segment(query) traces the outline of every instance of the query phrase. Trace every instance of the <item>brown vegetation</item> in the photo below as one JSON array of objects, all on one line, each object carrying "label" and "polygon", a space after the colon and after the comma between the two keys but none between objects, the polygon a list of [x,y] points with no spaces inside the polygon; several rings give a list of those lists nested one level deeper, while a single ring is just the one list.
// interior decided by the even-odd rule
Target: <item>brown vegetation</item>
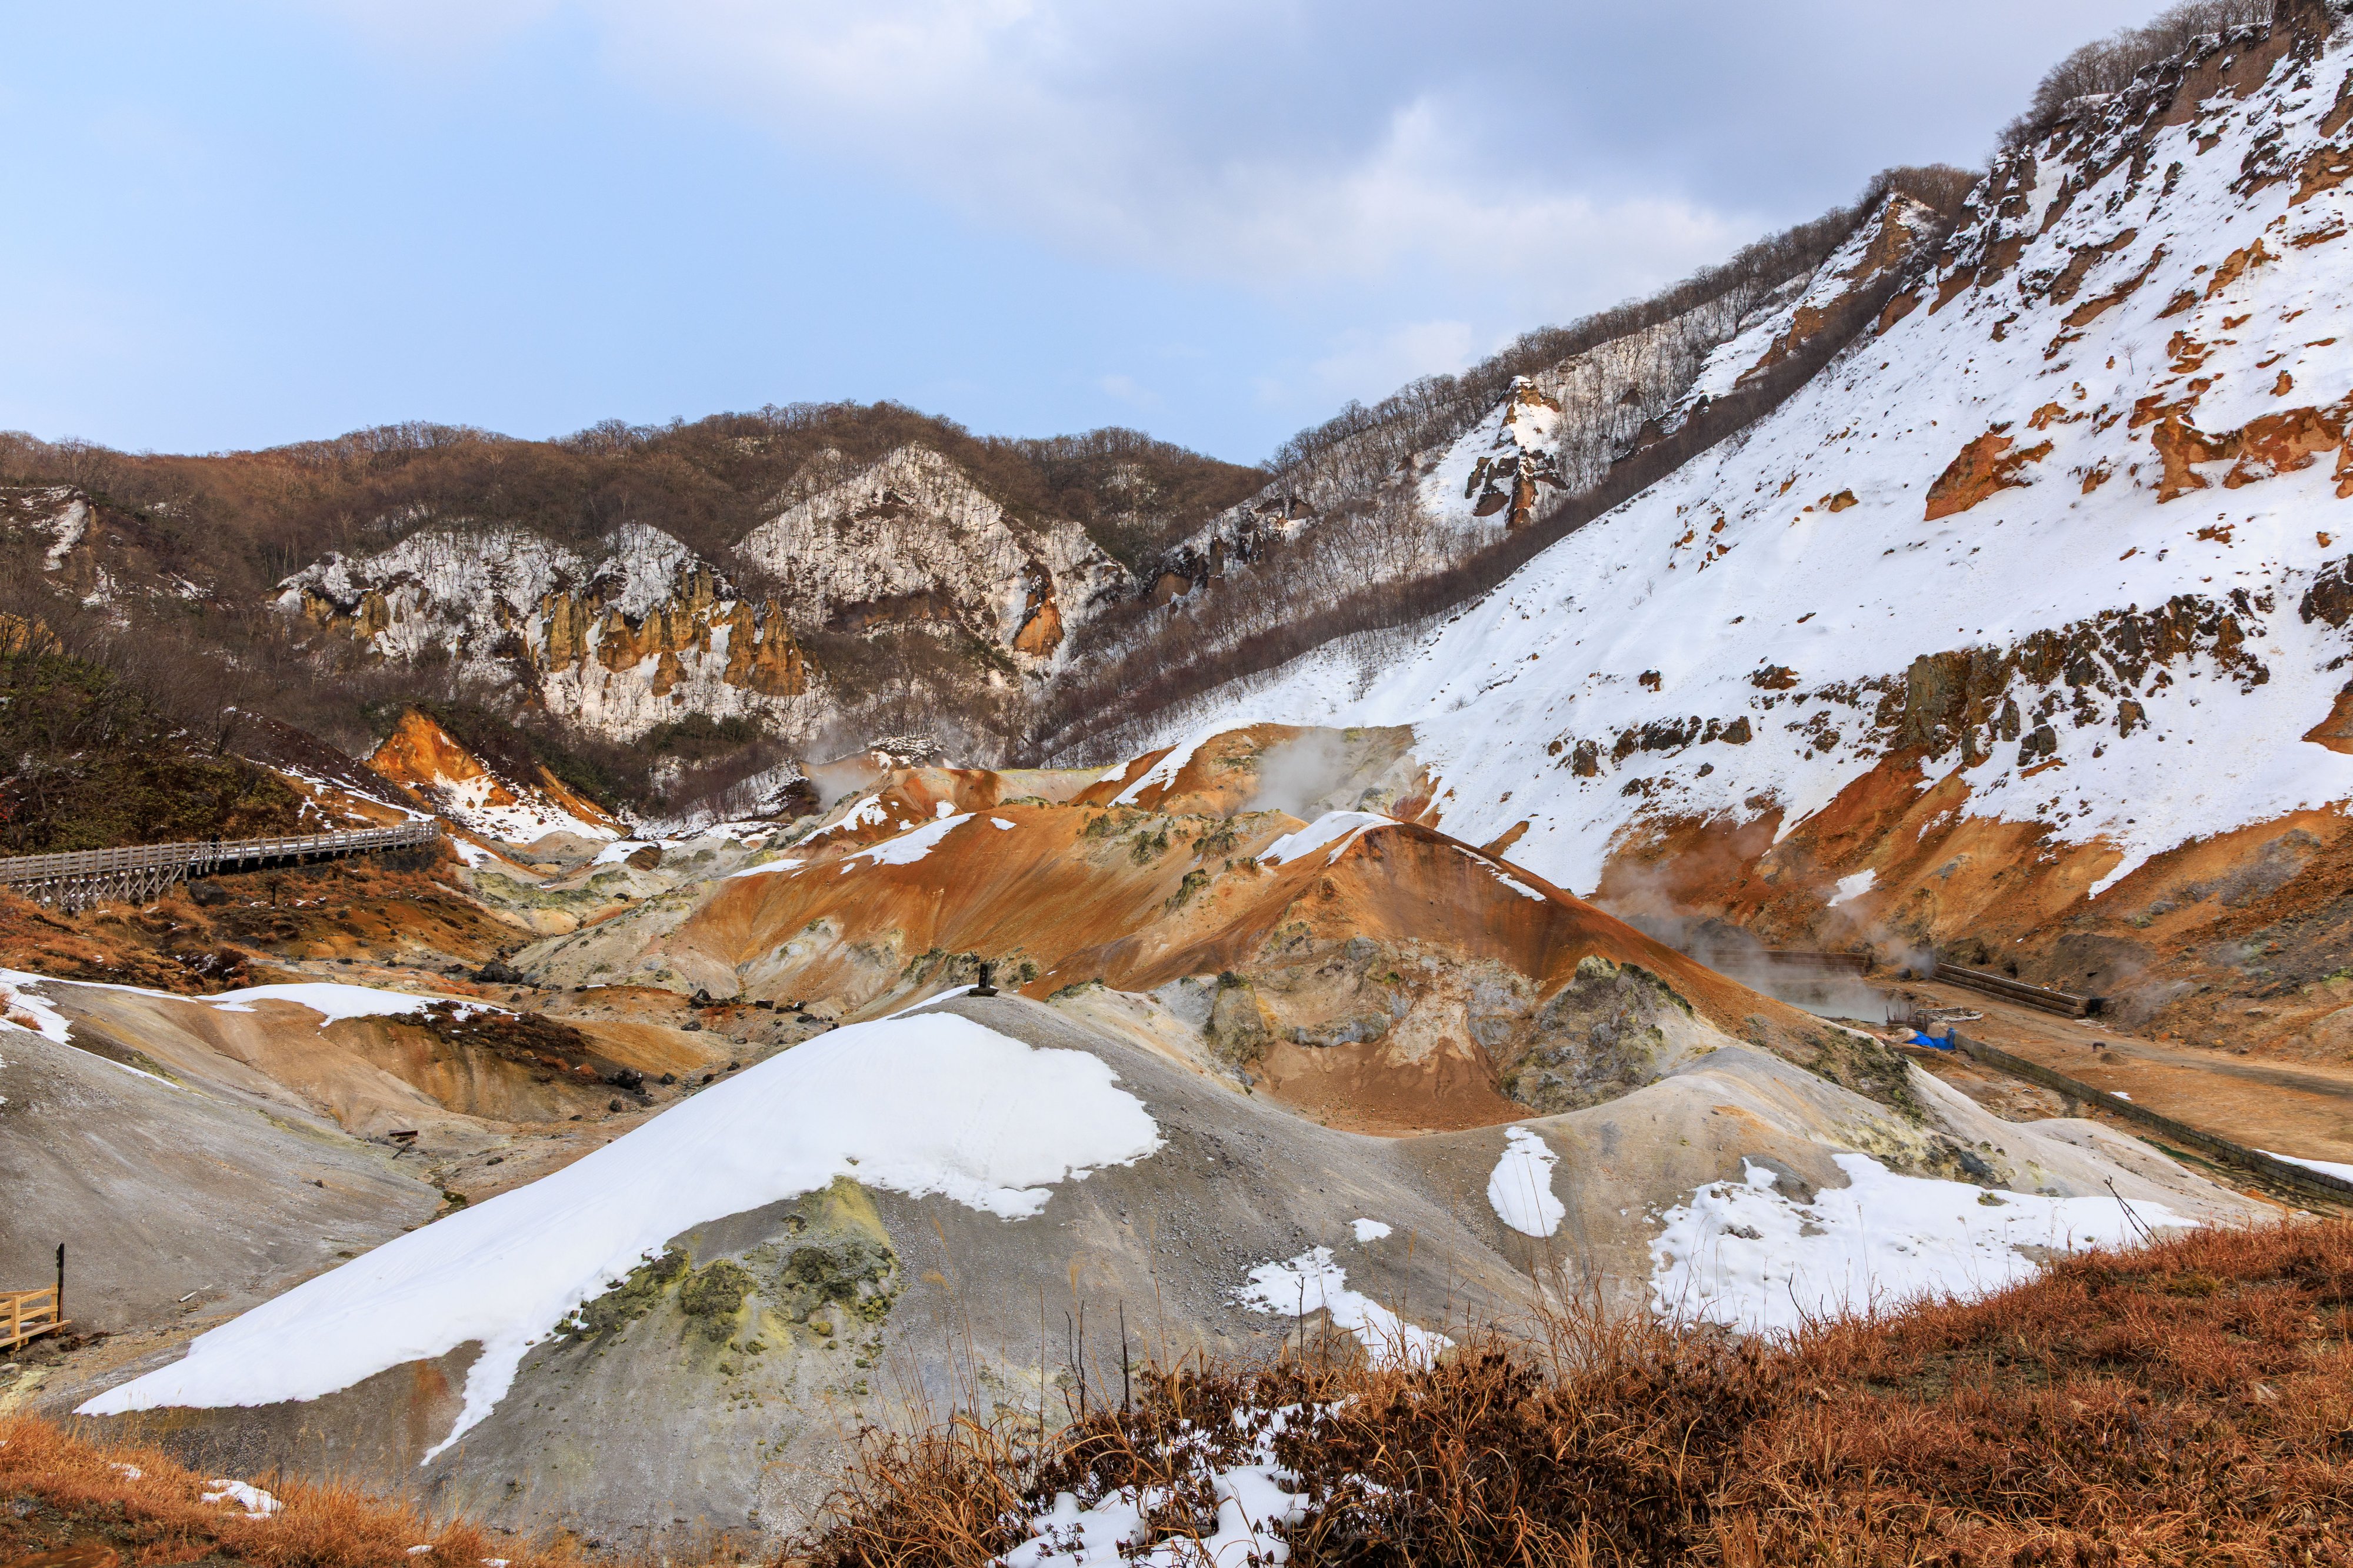
[{"label": "brown vegetation", "polygon": [[521,940],[463,891],[439,879],[455,865],[445,848],[434,847],[218,876],[193,887],[182,883],[143,907],[104,906],[71,914],[45,908],[12,891],[0,891],[0,965],[65,979],[132,984],[188,994],[206,993],[271,978],[255,972],[271,958],[316,960],[403,955],[420,962],[480,963]]},{"label": "brown vegetation", "polygon": [[2001,132],[2003,147],[2021,146],[2056,122],[2070,105],[2081,98],[2123,91],[2146,68],[2183,52],[2201,35],[2222,33],[2239,26],[2268,25],[2274,19],[2274,0],[2179,0],[2142,26],[2122,28],[2114,35],[2079,47],[2052,67],[2039,82],[2028,109]]},{"label": "brown vegetation", "polygon": [[916,1438],[872,1434],[865,1462],[845,1482],[814,1559],[827,1568],[979,1564],[1015,1545],[1060,1490],[1091,1501],[1125,1486],[1167,1488],[1149,1521],[1155,1542],[1200,1540],[1215,1527],[1215,1507],[1196,1460],[1247,1464],[1249,1412],[1305,1406],[1272,1447],[1311,1507],[1284,1534],[1292,1564],[1915,1564],[2343,1563],[2353,1561],[2353,1224],[2198,1233],[2133,1251],[2063,1258],[2039,1279],[1975,1304],[1927,1303],[1871,1320],[1819,1324],[1791,1344],[1740,1343],[1640,1322],[1556,1321],[1533,1342],[1483,1337],[1429,1370],[1370,1370],[1333,1342],[1259,1368],[1184,1367],[1146,1376],[1132,1410],[1097,1380],[1080,1419],[1039,1446],[1033,1415],[968,1416]]},{"label": "brown vegetation", "polygon": [[257,1479],[282,1506],[268,1517],[253,1517],[233,1501],[204,1502],[208,1479],[156,1448],[100,1447],[34,1418],[0,1416],[0,1492],[13,1500],[0,1514],[0,1561],[16,1568],[118,1568],[119,1564],[245,1563],[259,1568],[411,1568],[419,1559],[454,1568],[496,1560],[507,1568],[564,1568],[579,1561],[568,1549],[510,1539],[464,1521],[437,1522],[406,1502],[368,1495],[349,1485],[268,1477]]}]

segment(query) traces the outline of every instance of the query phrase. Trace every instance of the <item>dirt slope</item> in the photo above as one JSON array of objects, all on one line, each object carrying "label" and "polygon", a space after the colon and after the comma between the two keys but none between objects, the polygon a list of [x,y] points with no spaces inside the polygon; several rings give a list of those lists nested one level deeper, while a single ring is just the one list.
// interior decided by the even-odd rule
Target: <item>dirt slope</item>
[{"label": "dirt slope", "polygon": [[[1250,1309],[1236,1298],[1254,1268],[1324,1246],[1356,1289],[1433,1331],[1520,1315],[1549,1290],[1596,1290],[1621,1306],[1648,1300],[1653,1210],[1765,1159],[1799,1185],[1839,1180],[1832,1154],[1864,1147],[1896,1168],[1952,1172],[1962,1149],[1984,1149],[2000,1179],[2021,1190],[2124,1195],[2215,1220],[2253,1211],[2123,1140],[2081,1122],[2015,1127],[1921,1079],[1909,1113],[1866,1100],[1766,1052],[1730,1047],[1609,1104],[1524,1124],[1563,1156],[1550,1187],[1567,1216],[1548,1240],[1507,1226],[1488,1193],[1514,1136],[1493,1128],[1398,1140],[1328,1130],[1032,1000],[1002,996],[953,1000],[944,1009],[1041,1049],[1082,1052],[1107,1063],[1157,1124],[1162,1146],[1143,1159],[1058,1184],[1035,1217],[1006,1220],[942,1197],[912,1198],[844,1179],[809,1195],[687,1226],[672,1242],[681,1260],[639,1270],[583,1310],[591,1331],[532,1349],[512,1385],[458,1445],[417,1468],[458,1418],[472,1352],[400,1363],[325,1398],[255,1409],[163,1411],[107,1418],[100,1431],[153,1436],[210,1466],[244,1474],[280,1463],[418,1484],[428,1501],[523,1527],[564,1521],[617,1544],[653,1546],[692,1524],[786,1531],[806,1521],[857,1420],[965,1406],[1031,1408],[1075,1358],[1078,1310],[1085,1304],[1090,1363],[1116,1365],[1122,1304],[1133,1354],[1243,1353],[1296,1331],[1292,1313]],[[88,1395],[94,1384],[66,1379],[47,1393],[55,1408]],[[498,1249],[476,1249],[481,1289],[495,1289]],[[485,1204],[472,1218],[491,1228],[513,1195]]]},{"label": "dirt slope", "polygon": [[[972,770],[903,770],[766,864],[641,904],[581,932],[535,946],[518,962],[555,985],[635,981],[807,1006],[826,1017],[875,1016],[994,964],[1005,983],[1039,998],[1090,985],[1151,994],[1183,1025],[1202,1064],[1343,1125],[1405,1130],[1482,1125],[1602,1099],[1645,1081],[1700,1044],[1747,1038],[1811,1059],[1818,1026],[1502,859],[1408,820],[1323,811],[1334,802],[1430,816],[1426,781],[1397,731],[1343,735],[1263,726],[1141,759],[1105,775],[1064,805],[1007,794],[1001,776]],[[1265,801],[1271,789],[1317,823]]]}]

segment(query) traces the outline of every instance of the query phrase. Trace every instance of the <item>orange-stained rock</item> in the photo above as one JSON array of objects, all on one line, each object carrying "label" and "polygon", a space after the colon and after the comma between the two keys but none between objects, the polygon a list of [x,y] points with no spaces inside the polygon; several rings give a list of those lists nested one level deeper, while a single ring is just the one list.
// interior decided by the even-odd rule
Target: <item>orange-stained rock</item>
[{"label": "orange-stained rock", "polygon": [[1925,520],[1935,521],[1972,508],[2000,489],[2021,487],[2031,482],[2021,474],[2024,467],[2050,453],[2052,443],[2045,441],[2030,447],[2017,448],[2010,437],[1991,430],[1968,443],[1927,490]]},{"label": "orange-stained rock", "polygon": [[493,774],[476,757],[427,714],[415,708],[405,711],[392,731],[369,759],[369,766],[391,781],[421,791],[446,784],[463,784],[487,779],[490,784],[480,804],[491,806],[514,805],[519,798],[508,783]]},{"label": "orange-stained rock", "polygon": [[1060,608],[1051,597],[1046,597],[1035,606],[1015,637],[1013,646],[1016,651],[1041,658],[1050,656],[1061,644],[1064,635]]},{"label": "orange-stained rock", "polygon": [[724,681],[770,697],[801,696],[808,688],[808,665],[776,602],[765,600],[756,614],[749,604],[739,602],[724,623],[730,632]]},{"label": "orange-stained rock", "polygon": [[2349,683],[2338,692],[2328,716],[2303,735],[2302,739],[2342,754],[2353,755],[2353,683]]},{"label": "orange-stained rock", "polygon": [[849,858],[867,836],[933,817],[919,803],[934,787],[906,775],[873,798],[883,825],[797,845],[800,867],[731,879],[659,944],[678,973],[737,974],[749,995],[839,996],[851,1015],[884,1013],[945,982],[943,965],[960,955],[987,954],[1035,997],[1097,979],[1118,991],[1145,992],[1178,983],[1255,990],[1240,1011],[1258,1018],[1246,1058],[1262,1093],[1358,1130],[1387,1131],[1495,1124],[1530,1112],[1502,1091],[1501,1075],[1538,1029],[1541,1008],[1596,957],[1654,974],[1720,1031],[1776,1047],[1811,1031],[1804,1016],[1691,961],[1527,872],[1423,826],[1390,826],[1273,865],[1257,858],[1302,822],[1280,811],[1216,818],[1078,806],[965,803],[973,815],[909,865]]}]

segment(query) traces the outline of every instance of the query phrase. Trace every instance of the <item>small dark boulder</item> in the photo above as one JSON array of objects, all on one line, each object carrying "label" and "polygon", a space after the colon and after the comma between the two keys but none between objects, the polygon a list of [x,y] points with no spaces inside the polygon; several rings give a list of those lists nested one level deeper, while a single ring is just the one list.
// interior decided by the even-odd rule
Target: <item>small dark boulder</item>
[{"label": "small dark boulder", "polygon": [[528,983],[523,973],[501,960],[491,960],[478,970],[474,976],[476,983],[489,984],[521,984]]},{"label": "small dark boulder", "polygon": [[188,894],[193,902],[203,908],[214,908],[225,905],[231,901],[232,896],[228,889],[219,882],[208,879],[192,879],[187,884]]}]

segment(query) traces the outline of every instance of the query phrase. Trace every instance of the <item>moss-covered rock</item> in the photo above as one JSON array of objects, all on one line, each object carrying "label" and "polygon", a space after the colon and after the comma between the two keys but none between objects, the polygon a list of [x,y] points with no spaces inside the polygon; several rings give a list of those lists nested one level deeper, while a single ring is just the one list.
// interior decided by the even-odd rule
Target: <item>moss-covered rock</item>
[{"label": "moss-covered rock", "polygon": [[804,1200],[786,1222],[792,1237],[759,1247],[744,1257],[759,1290],[786,1319],[829,1335],[845,1317],[875,1324],[886,1318],[902,1287],[898,1259],[870,1195],[857,1183],[839,1177],[828,1188]]},{"label": "moss-covered rock", "polygon": [[1503,1089],[1513,1099],[1547,1115],[1575,1110],[1616,1098],[1657,1079],[1671,1050],[1662,1019],[1682,1023],[1694,1017],[1691,1005],[1656,974],[1638,965],[1617,963],[1600,954],[1582,958],[1571,979],[1535,1015],[1531,1044],[1501,1075]]},{"label": "moss-covered rock", "polygon": [[605,1293],[585,1304],[575,1314],[576,1331],[586,1337],[608,1333],[648,1314],[659,1303],[665,1291],[688,1273],[691,1261],[685,1253],[673,1247],[632,1270],[625,1279],[611,1285]]},{"label": "moss-covered rock", "polygon": [[1915,1124],[1926,1121],[1926,1110],[1911,1084],[1909,1065],[1894,1049],[1877,1040],[1839,1029],[1827,1028],[1812,1032],[1806,1042],[1814,1049],[1812,1058],[1803,1064],[1813,1072],[1856,1093],[1890,1107]]},{"label": "moss-covered rock", "polygon": [[1219,1059],[1233,1067],[1246,1066],[1262,1057],[1272,1033],[1268,1016],[1250,980],[1231,971],[1220,974],[1206,1032],[1213,1053]]},{"label": "moss-covered rock", "polygon": [[736,1262],[723,1258],[688,1274],[679,1288],[679,1305],[681,1311],[697,1323],[702,1335],[715,1342],[729,1339],[740,1319],[744,1300],[759,1285],[754,1275]]}]

